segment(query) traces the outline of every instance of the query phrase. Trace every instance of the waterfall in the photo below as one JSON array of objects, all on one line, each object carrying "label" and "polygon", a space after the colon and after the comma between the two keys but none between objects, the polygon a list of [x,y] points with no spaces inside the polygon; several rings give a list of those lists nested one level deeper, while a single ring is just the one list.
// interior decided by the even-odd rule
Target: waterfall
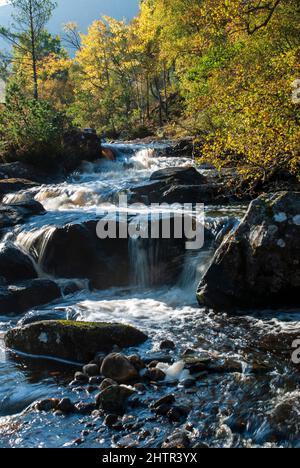
[{"label": "waterfall", "polygon": [[185,255],[183,269],[181,276],[178,282],[178,286],[183,290],[189,295],[192,294],[194,295],[198,285],[199,284],[209,265],[214,254],[214,249],[210,248],[211,249],[202,249],[198,251],[187,251]]},{"label": "waterfall", "polygon": [[144,288],[151,287],[159,281],[159,244],[157,241],[141,239],[142,238],[129,238],[129,248],[131,272],[131,282],[133,286]]},{"label": "waterfall", "polygon": [[45,258],[47,245],[56,228],[52,226],[48,226],[42,229],[38,229],[34,231],[24,231],[19,233],[16,239],[16,244],[28,253],[32,258],[35,264],[37,271],[40,276],[44,275],[43,272],[43,265]]}]

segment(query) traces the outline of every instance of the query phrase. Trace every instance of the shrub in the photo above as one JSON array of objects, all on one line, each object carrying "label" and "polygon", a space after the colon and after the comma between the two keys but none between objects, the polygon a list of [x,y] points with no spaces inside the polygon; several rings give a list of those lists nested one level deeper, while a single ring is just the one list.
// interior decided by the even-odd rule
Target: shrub
[{"label": "shrub", "polygon": [[21,83],[14,82],[8,86],[6,97],[6,104],[0,112],[0,155],[2,162],[21,161],[34,165],[40,168],[47,169],[55,166],[62,154],[63,142],[63,135],[67,124],[65,116],[63,113],[56,110],[46,101],[41,100],[39,101],[29,98],[22,92]]}]

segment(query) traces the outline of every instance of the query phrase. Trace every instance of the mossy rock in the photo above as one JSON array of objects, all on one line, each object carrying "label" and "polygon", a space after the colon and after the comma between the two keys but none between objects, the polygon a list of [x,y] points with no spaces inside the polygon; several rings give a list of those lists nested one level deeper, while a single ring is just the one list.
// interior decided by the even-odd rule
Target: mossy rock
[{"label": "mossy rock", "polygon": [[122,324],[78,322],[74,321],[42,321],[22,327],[15,328],[7,332],[5,336],[5,343],[8,348],[28,354],[46,356],[83,363],[87,362],[94,358],[95,354],[99,352],[110,352],[115,345],[124,348],[134,346],[141,344],[147,340],[147,336],[142,332],[133,327]]}]

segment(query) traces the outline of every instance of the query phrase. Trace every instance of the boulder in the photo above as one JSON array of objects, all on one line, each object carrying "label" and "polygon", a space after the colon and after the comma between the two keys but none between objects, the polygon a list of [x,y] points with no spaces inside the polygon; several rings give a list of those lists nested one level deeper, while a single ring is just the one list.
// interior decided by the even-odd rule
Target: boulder
[{"label": "boulder", "polygon": [[199,286],[197,294],[199,303],[218,310],[228,310],[262,308],[273,308],[299,306],[300,270],[300,192],[279,192],[261,196],[251,204],[245,217],[241,223],[223,242],[217,251],[209,268]]},{"label": "boulder", "polygon": [[85,222],[81,224],[69,224],[61,227],[51,228],[50,232],[48,227],[38,235],[32,237],[31,244],[27,246],[29,252],[45,272],[58,277],[69,278],[86,278],[91,280],[91,286],[100,289],[105,289],[112,286],[123,286],[127,284],[130,276],[129,271],[128,239],[98,239],[96,230],[98,220]]},{"label": "boulder", "polygon": [[192,137],[187,137],[180,140],[177,140],[171,143],[166,149],[162,151],[163,156],[174,157],[179,157],[192,158],[194,154],[194,138]]},{"label": "boulder", "polygon": [[150,178],[151,181],[158,181],[171,179],[173,183],[177,183],[180,185],[198,185],[206,182],[206,178],[201,174],[197,170],[193,165],[189,167],[171,167],[159,170],[153,173]]},{"label": "boulder", "polygon": [[107,356],[104,360],[101,367],[101,374],[105,377],[113,380],[119,383],[128,383],[137,378],[139,374],[136,369],[130,361],[123,355],[119,353],[112,353]]},{"label": "boulder", "polygon": [[[171,239],[141,239],[137,242],[117,237],[116,239],[100,239],[97,235],[97,221],[93,220],[79,224],[69,224],[62,227],[46,228],[38,235],[32,236],[26,247],[29,253],[45,272],[57,277],[70,278],[88,278],[92,288],[101,289],[106,289],[110,287],[117,287],[128,286],[132,278],[132,259],[135,254],[134,248],[143,253],[149,266],[149,281],[156,285],[175,283],[182,270],[185,251],[185,239],[176,239],[171,233]],[[140,220],[147,223],[151,226],[150,220]],[[172,221],[171,231],[175,222]],[[158,223],[163,222],[158,217]],[[120,223],[116,222],[119,228]]]},{"label": "boulder", "polygon": [[39,183],[43,183],[48,182],[49,178],[46,174],[41,171],[37,169],[32,165],[26,164],[18,161],[10,163],[0,164],[0,179],[21,179],[35,182]]},{"label": "boulder", "polygon": [[15,246],[11,243],[4,244],[0,244],[0,277],[4,278],[8,283],[12,283],[25,280],[33,279],[37,278],[37,274],[32,261],[29,256]]},{"label": "boulder", "polygon": [[179,167],[162,169],[153,173],[149,181],[139,186],[131,187],[129,194],[129,199],[131,203],[135,203],[139,202],[147,204],[158,203],[167,203],[171,204],[176,203],[205,203],[210,204],[223,203],[227,203],[233,199],[225,189],[224,185],[217,177],[213,178],[209,178],[202,175],[194,166],[189,167]]},{"label": "boulder", "polygon": [[4,179],[0,180],[0,196],[5,195],[9,193],[17,192],[23,190],[27,190],[36,186],[37,184],[38,183],[25,179]]},{"label": "boulder", "polygon": [[34,200],[31,200],[26,202],[21,202],[9,205],[0,205],[0,230],[12,227],[16,225],[24,223],[29,217],[36,215],[40,215],[46,213],[42,205]]},{"label": "boulder", "polygon": [[8,348],[34,355],[45,355],[81,363],[90,361],[98,351],[110,352],[115,344],[124,348],[139,345],[147,340],[147,336],[142,332],[133,327],[122,324],[96,323],[69,321],[44,321],[13,329],[7,332],[5,336],[5,343]]},{"label": "boulder", "polygon": [[35,279],[11,285],[0,287],[0,307],[1,315],[9,316],[10,315],[17,315],[27,311],[35,307],[47,304],[62,296],[61,295],[61,290],[55,282],[43,279]]}]

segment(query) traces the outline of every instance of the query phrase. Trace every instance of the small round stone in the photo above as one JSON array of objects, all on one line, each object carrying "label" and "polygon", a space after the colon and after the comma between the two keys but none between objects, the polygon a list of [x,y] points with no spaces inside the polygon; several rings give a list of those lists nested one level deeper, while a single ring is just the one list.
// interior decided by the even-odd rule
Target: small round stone
[{"label": "small round stone", "polygon": [[99,367],[95,364],[89,364],[83,367],[83,373],[90,377],[96,376],[99,375]]},{"label": "small round stone", "polygon": [[114,414],[111,414],[107,415],[104,421],[104,425],[108,427],[112,427],[114,425],[118,422],[118,416]]},{"label": "small round stone", "polygon": [[163,350],[174,350],[175,348],[176,347],[174,342],[170,340],[165,340],[160,343],[160,349]]},{"label": "small round stone", "polygon": [[82,372],[76,372],[74,377],[75,381],[82,383],[88,383],[89,379],[88,375]]}]

